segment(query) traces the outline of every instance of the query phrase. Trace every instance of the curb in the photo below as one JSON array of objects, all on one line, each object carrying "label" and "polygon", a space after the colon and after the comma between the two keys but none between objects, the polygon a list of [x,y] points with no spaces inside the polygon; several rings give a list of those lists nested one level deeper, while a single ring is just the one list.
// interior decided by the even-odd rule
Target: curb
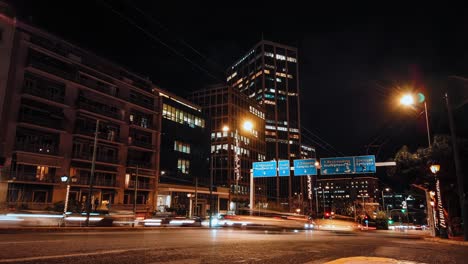
[{"label": "curb", "polygon": [[468,246],[468,241],[459,241],[455,240],[445,239],[430,237],[425,237],[424,240],[433,242],[442,243],[458,245],[464,246]]},{"label": "curb", "polygon": [[200,229],[200,227],[146,227],[140,226],[142,227],[35,227],[13,228],[0,228],[0,234],[11,234],[25,232],[45,232],[43,233],[52,232],[90,232],[97,231],[102,232],[125,231],[140,231],[151,230],[174,229]]}]

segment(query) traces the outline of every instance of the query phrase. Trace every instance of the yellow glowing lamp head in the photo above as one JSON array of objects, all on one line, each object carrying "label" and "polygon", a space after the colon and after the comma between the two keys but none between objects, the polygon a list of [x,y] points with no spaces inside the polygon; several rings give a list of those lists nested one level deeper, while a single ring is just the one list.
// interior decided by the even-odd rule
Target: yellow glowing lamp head
[{"label": "yellow glowing lamp head", "polygon": [[414,103],[414,97],[410,94],[406,94],[408,95],[404,95],[400,100],[400,103],[407,106],[415,104]]},{"label": "yellow glowing lamp head", "polygon": [[243,124],[243,128],[248,131],[251,131],[253,129],[253,125],[252,122],[248,121],[245,121]]},{"label": "yellow glowing lamp head", "polygon": [[224,125],[222,129],[222,131],[226,132],[229,131],[229,127],[226,125]]},{"label": "yellow glowing lamp head", "polygon": [[434,164],[430,166],[430,169],[432,173],[437,174],[435,173],[439,172],[440,168],[440,165],[436,164]]}]

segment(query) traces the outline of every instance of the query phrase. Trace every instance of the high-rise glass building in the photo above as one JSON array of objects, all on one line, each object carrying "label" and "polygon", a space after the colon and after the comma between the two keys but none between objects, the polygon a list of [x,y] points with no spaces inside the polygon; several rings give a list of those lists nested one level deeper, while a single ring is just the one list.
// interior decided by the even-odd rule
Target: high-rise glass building
[{"label": "high-rise glass building", "polygon": [[[227,70],[227,83],[231,86],[252,98],[265,107],[265,126],[266,160],[289,160],[292,166],[292,160],[301,158],[300,112],[298,54],[296,48],[268,41],[263,40],[258,43],[239,60]],[[290,208],[293,193],[302,192],[304,186],[302,177],[277,177],[268,185],[276,197],[276,201]]]},{"label": "high-rise glass building", "polygon": [[[250,183],[250,170],[253,162],[265,161],[265,110],[254,101],[230,86],[216,85],[195,91],[191,95],[191,100],[202,107],[205,114],[210,118],[211,136],[211,170],[213,174],[213,183],[217,191],[223,188],[229,188],[229,199],[219,198],[219,211],[237,211],[241,208],[247,208],[249,203]],[[255,207],[260,208],[267,200],[264,178],[255,179]],[[250,129],[245,125],[250,123]]]}]

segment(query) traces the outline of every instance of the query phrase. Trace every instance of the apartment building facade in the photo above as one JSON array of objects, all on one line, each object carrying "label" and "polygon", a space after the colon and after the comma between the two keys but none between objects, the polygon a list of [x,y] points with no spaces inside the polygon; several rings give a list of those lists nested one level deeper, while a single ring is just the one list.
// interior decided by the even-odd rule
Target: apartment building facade
[{"label": "apartment building facade", "polygon": [[[89,198],[99,207],[103,206],[121,209],[131,209],[136,200],[138,211],[154,210],[157,185],[159,174],[159,157],[161,114],[161,99],[150,81],[48,33],[2,14],[0,18],[1,37],[0,42],[0,73],[1,77],[0,88],[0,157],[4,158],[0,186],[0,203],[10,208],[49,209],[65,197],[65,186],[60,181],[60,176],[66,175],[71,178],[70,200],[83,205]],[[95,131],[98,131],[93,194],[89,190]]]}]

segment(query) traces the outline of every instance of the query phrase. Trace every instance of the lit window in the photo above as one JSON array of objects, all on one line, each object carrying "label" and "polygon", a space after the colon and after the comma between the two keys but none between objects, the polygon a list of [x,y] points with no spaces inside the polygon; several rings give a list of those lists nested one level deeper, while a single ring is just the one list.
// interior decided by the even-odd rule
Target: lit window
[{"label": "lit window", "polygon": [[190,146],[189,144],[178,141],[175,141],[174,144],[174,150],[176,151],[185,153],[190,154]]},{"label": "lit window", "polygon": [[178,169],[181,173],[188,174],[189,172],[190,165],[190,161],[189,160],[179,159],[178,162]]}]

